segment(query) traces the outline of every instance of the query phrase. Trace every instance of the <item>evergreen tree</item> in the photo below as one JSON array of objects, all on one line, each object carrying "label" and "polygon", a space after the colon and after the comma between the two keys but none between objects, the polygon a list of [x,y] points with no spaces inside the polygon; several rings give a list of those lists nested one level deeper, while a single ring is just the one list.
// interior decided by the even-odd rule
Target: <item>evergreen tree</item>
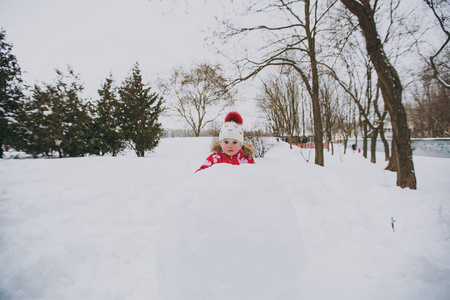
[{"label": "evergreen tree", "polygon": [[88,106],[85,100],[80,97],[84,88],[80,81],[79,76],[68,66],[68,75],[66,75],[62,72],[56,69],[57,75],[56,89],[62,104],[62,121],[63,137],[61,144],[62,152],[63,156],[70,156],[72,157],[81,156],[88,153],[90,134],[90,127],[91,119],[88,113]]},{"label": "evergreen tree", "polygon": [[62,108],[56,91],[51,85],[47,85],[43,88],[35,84],[30,99],[24,105],[23,113],[20,118],[19,124],[21,140],[17,148],[35,157],[39,155],[50,155],[55,151],[61,152],[60,145],[63,137],[61,114],[60,112]]},{"label": "evergreen tree", "polygon": [[120,119],[122,126],[122,132],[126,140],[129,141],[130,145],[135,151],[138,157],[143,157],[146,151],[151,150],[157,146],[162,135],[162,125],[157,121],[162,110],[163,99],[159,94],[150,92],[151,88],[144,85],[140,69],[137,62],[132,68],[130,76],[124,80],[123,85],[119,88],[120,102]]},{"label": "evergreen tree", "polygon": [[12,53],[12,44],[5,42],[6,34],[3,28],[0,32],[0,158],[3,158],[3,148],[5,145],[12,146],[17,142],[16,125],[17,121],[22,105],[23,94],[22,87],[21,70],[16,58]]},{"label": "evergreen tree", "polygon": [[23,141],[20,148],[35,157],[39,155],[53,155],[54,152],[59,152],[59,157],[72,156],[81,156],[87,153],[89,149],[89,142],[91,139],[91,132],[90,127],[91,119],[88,113],[88,106],[81,97],[83,87],[79,78],[69,66],[67,75],[56,69],[57,77],[56,84],[45,84],[43,88],[35,85],[31,97],[25,106],[21,121],[20,129]]},{"label": "evergreen tree", "polygon": [[118,100],[117,89],[114,84],[114,80],[112,74],[110,74],[109,78],[106,79],[102,86],[98,91],[100,99],[94,110],[95,117],[93,121],[93,129],[95,140],[93,143],[98,150],[98,153],[102,155],[110,152],[114,157],[125,148],[125,142],[120,128],[119,117],[119,104]]}]

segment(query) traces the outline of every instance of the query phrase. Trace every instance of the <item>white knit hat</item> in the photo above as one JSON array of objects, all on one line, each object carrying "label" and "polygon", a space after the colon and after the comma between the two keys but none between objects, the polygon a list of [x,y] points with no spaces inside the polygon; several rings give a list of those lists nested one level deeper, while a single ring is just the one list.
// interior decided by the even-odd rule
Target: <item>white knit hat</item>
[{"label": "white knit hat", "polygon": [[242,145],[244,141],[244,132],[242,124],[243,124],[243,120],[239,113],[235,112],[229,112],[225,119],[225,123],[222,127],[219,134],[219,142],[226,138],[231,138],[239,141]]}]

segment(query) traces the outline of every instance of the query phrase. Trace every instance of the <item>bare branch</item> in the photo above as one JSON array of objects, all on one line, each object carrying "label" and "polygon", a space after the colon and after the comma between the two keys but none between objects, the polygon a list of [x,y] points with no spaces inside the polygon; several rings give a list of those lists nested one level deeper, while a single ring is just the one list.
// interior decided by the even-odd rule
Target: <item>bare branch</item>
[{"label": "bare branch", "polygon": [[432,69],[433,69],[435,78],[445,87],[449,89],[450,89],[450,83],[445,81],[440,75],[440,74],[436,66],[435,61],[436,58],[450,42],[450,33],[445,27],[444,20],[444,16],[439,16],[439,14],[437,13],[434,0],[424,0],[427,5],[429,6],[438,22],[440,27],[447,37],[446,41],[443,44],[439,49],[434,55],[430,57],[430,62]]}]

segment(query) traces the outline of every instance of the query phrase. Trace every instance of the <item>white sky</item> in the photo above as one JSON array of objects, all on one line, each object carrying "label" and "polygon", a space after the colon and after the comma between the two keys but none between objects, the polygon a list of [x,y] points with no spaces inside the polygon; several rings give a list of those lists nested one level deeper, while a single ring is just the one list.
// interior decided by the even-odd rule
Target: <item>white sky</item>
[{"label": "white sky", "polygon": [[[13,52],[16,56],[21,67],[26,81],[33,84],[35,80],[50,82],[55,78],[54,68],[66,69],[66,65],[72,66],[85,82],[86,92],[90,97],[96,97],[96,91],[100,86],[102,81],[112,72],[117,81],[122,81],[137,60],[140,64],[143,72],[151,81],[156,73],[167,71],[180,64],[207,59],[214,59],[212,53],[203,46],[203,36],[200,31],[213,21],[212,9],[200,0],[184,2],[178,4],[164,5],[160,0],[79,0],[75,1],[63,0],[0,0],[0,24],[7,32],[7,41],[14,43]],[[188,9],[189,13],[183,13]]]},{"label": "white sky", "polygon": [[207,61],[214,63],[219,62],[220,57],[204,45],[205,30],[214,25],[214,15],[221,10],[213,5],[215,1],[191,0],[187,1],[133,0],[79,0],[75,1],[63,0],[0,0],[0,26],[6,30],[7,41],[13,43],[13,50],[24,73],[23,77],[26,83],[33,85],[36,81],[50,83],[55,79],[55,67],[65,71],[68,64],[80,75],[85,87],[85,97],[98,99],[97,90],[111,71],[118,84],[127,76],[133,64],[139,62],[144,78],[151,83],[159,76],[164,76],[175,67],[183,64],[188,67],[193,63]]},{"label": "white sky", "polygon": [[[152,83],[159,77],[165,77],[175,67],[182,65],[189,67],[194,63],[201,62],[220,63],[223,58],[205,45],[205,33],[215,25],[215,15],[223,13],[222,3],[218,1],[190,0],[79,0],[75,1],[63,0],[0,0],[0,25],[6,32],[6,40],[14,44],[13,51],[22,69],[25,82],[32,85],[37,82],[52,83],[56,77],[55,67],[65,71],[68,64],[80,75],[85,87],[85,97],[98,99],[97,91],[111,71],[118,84],[126,77],[135,62],[139,62],[145,80]],[[252,103],[248,109],[246,104],[241,109],[244,114],[256,115]],[[182,123],[173,124],[162,121],[164,126],[184,128]]]},{"label": "white sky", "polygon": [[[36,81],[50,83],[55,79],[55,67],[65,71],[67,65],[73,66],[74,71],[80,74],[85,86],[85,97],[98,99],[97,90],[111,71],[118,84],[127,76],[133,64],[138,61],[146,81],[153,82],[159,77],[165,77],[170,70],[182,64],[188,67],[193,63],[207,61],[213,63],[223,62],[223,58],[205,46],[203,31],[215,26],[214,15],[225,14],[223,5],[230,5],[230,1],[193,0],[16,0],[0,0],[0,27],[6,30],[7,41],[14,44],[13,50],[24,73],[23,77],[26,83],[33,85]],[[241,103],[236,109],[254,120],[257,114],[251,99],[255,93],[246,87],[240,88],[247,93],[245,105]]]}]

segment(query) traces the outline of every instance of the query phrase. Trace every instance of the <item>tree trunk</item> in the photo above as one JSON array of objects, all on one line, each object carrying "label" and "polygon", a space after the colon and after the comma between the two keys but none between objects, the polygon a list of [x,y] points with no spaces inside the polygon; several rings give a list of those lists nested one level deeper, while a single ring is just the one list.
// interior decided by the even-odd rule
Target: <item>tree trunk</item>
[{"label": "tree trunk", "polygon": [[313,93],[312,97],[313,107],[314,131],[315,151],[315,164],[322,166],[324,166],[324,159],[323,136],[323,130],[320,110],[319,87],[319,81],[317,67],[316,63],[314,61],[313,74]]},{"label": "tree trunk", "polygon": [[395,136],[393,135],[392,143],[391,148],[392,148],[391,157],[387,166],[385,169],[390,171],[397,172],[398,168],[397,167],[397,161],[398,163],[397,156],[397,144],[395,141]]},{"label": "tree trunk", "polygon": [[201,127],[199,123],[196,127],[195,124],[192,126],[194,134],[195,137],[199,137],[201,129]]},{"label": "tree trunk", "polygon": [[320,106],[319,89],[319,79],[316,56],[315,45],[315,38],[310,27],[310,16],[311,12],[310,7],[310,1],[306,0],[305,3],[305,29],[307,37],[309,48],[309,55],[311,63],[312,81],[312,91],[311,95],[312,99],[313,121],[314,127],[315,157],[315,164],[317,165],[324,166],[324,158],[323,135],[323,130]]},{"label": "tree trunk", "polygon": [[389,161],[390,159],[389,144],[386,139],[384,133],[384,128],[385,127],[381,126],[379,131],[382,142],[383,142],[385,154],[385,161]]},{"label": "tree trunk", "polygon": [[344,156],[346,153],[348,142],[348,137],[347,134],[344,138]]},{"label": "tree trunk", "polygon": [[378,128],[374,128],[371,139],[371,161],[372,163],[376,163],[376,146],[378,134]]},{"label": "tree trunk", "polygon": [[368,128],[367,121],[363,121],[363,157],[367,159],[368,155]]},{"label": "tree trunk", "polygon": [[397,181],[397,185],[403,188],[408,187],[412,189],[416,189],[417,185],[412,157],[412,152],[409,129],[407,125],[406,113],[402,101],[402,86],[398,75],[395,69],[390,63],[384,52],[383,46],[379,38],[375,22],[374,10],[370,6],[370,1],[362,1],[362,4],[354,0],[340,0],[358,19],[360,27],[365,38],[367,50],[378,76],[382,92],[383,98],[388,107],[391,118],[392,125],[395,138],[393,141],[396,145]]}]

